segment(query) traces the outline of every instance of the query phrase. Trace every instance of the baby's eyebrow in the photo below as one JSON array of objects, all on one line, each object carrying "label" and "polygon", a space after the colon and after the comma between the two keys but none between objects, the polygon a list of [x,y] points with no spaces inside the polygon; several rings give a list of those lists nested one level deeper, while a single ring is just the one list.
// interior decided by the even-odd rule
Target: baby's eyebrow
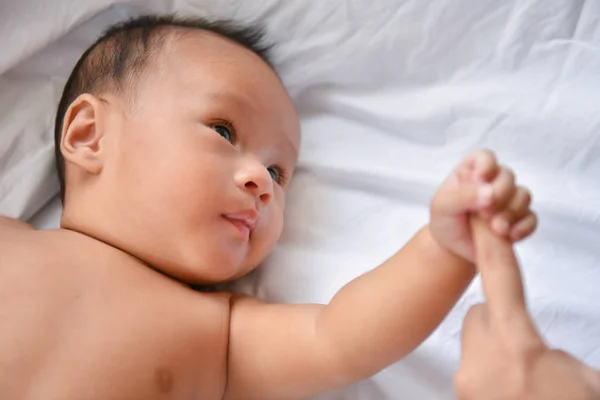
[{"label": "baby's eyebrow", "polygon": [[213,91],[205,94],[205,96],[208,100],[221,102],[224,103],[232,103],[238,106],[246,108],[253,108],[252,102],[248,98],[242,94],[231,91]]}]

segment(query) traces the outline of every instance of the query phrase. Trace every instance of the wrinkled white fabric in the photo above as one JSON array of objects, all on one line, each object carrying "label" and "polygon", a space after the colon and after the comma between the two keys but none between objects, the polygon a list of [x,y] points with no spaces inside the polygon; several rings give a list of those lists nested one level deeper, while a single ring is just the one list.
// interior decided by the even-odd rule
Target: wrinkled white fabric
[{"label": "wrinkled white fabric", "polygon": [[[263,22],[267,27],[268,39],[276,44],[273,58],[300,111],[304,136],[299,170],[288,196],[287,226],[280,244],[261,269],[240,284],[245,290],[271,300],[294,302],[326,302],[347,281],[376,266],[403,245],[427,221],[429,197],[454,165],[471,149],[489,147],[518,173],[519,180],[531,188],[540,218],[539,232],[518,247],[526,280],[530,309],[546,339],[600,369],[600,153],[600,2],[593,0],[377,0],[268,0],[258,1],[226,0],[148,1],[76,0],[0,2],[0,178],[0,213],[29,219],[58,192],[52,164],[52,136],[54,111],[65,80],[78,56],[108,24],[138,13],[175,11],[182,14],[205,15]],[[469,306],[483,299],[476,281],[442,325],[415,353],[369,380],[317,399],[321,400],[398,399],[453,399],[451,377],[458,364],[461,320]],[[33,220],[45,227],[57,226],[60,207],[56,200]]]}]

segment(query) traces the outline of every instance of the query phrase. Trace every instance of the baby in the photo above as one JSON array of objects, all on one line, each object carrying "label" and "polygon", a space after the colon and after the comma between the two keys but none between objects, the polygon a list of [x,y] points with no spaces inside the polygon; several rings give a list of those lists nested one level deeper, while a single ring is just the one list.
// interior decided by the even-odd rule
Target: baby
[{"label": "baby", "polygon": [[21,222],[5,218],[0,221],[0,395],[1,399],[144,399],[260,399],[302,399],[367,378],[411,352],[438,326],[476,274],[468,216],[478,215],[490,224],[494,232],[514,242],[532,234],[536,224],[527,190],[516,185],[510,169],[500,166],[490,152],[480,151],[469,154],[443,184],[432,199],[430,223],[388,261],[343,287],[328,305],[267,304],[255,298],[224,292],[201,292],[192,287],[228,282],[243,276],[263,262],[282,232],[286,193],[298,158],[300,127],[294,107],[260,43],[260,31],[230,23],[144,16],[110,28],[80,59],[66,85],[56,119],[56,153],[64,203],[60,230],[38,231]]}]

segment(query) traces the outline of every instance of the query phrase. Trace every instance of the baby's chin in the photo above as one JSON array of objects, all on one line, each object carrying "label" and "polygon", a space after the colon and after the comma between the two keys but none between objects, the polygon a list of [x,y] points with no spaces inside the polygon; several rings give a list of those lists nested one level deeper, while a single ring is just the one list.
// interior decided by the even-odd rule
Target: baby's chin
[{"label": "baby's chin", "polygon": [[230,283],[245,276],[259,267],[262,262],[266,259],[266,255],[250,257],[242,257],[238,258],[231,254],[214,254],[204,255],[199,254],[195,257],[190,257],[186,260],[181,260],[179,263],[166,266],[157,266],[160,271],[177,280],[192,286],[215,285]]},{"label": "baby's chin", "polygon": [[216,281],[212,284],[226,284],[231,283],[248,275],[257,269],[263,263],[267,256],[266,255],[259,258],[245,260],[245,262],[236,268],[231,269],[236,271],[228,276],[223,276],[218,282]]}]

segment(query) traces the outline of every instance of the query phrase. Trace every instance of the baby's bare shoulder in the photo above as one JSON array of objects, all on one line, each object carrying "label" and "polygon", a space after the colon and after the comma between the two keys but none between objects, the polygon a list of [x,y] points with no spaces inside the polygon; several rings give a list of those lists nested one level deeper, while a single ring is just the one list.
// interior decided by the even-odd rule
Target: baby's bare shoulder
[{"label": "baby's bare shoulder", "polygon": [[34,256],[39,253],[39,248],[35,244],[38,231],[30,225],[22,221],[16,219],[0,216],[0,271],[28,261]]},{"label": "baby's bare shoulder", "polygon": [[17,219],[12,218],[0,215],[0,234],[6,233],[10,232],[14,230],[36,230],[32,226],[24,222]]},{"label": "baby's bare shoulder", "polygon": [[[61,392],[64,388],[86,394],[101,381],[103,391],[120,398],[155,398],[145,392],[133,394],[127,391],[135,389],[129,382],[144,382],[143,386],[155,391],[155,385],[165,385],[164,379],[175,380],[171,388],[174,398],[182,397],[181,393],[198,392],[201,398],[216,398],[222,393],[225,382],[229,320],[229,295],[225,293],[199,293],[171,279],[112,247],[75,232],[63,230],[43,231],[27,228],[26,224],[10,221],[2,221],[0,245],[0,298],[0,314],[16,317],[5,325],[11,327],[0,331],[0,366],[4,360],[23,360],[3,382],[21,382],[22,387],[29,387],[34,381],[29,369],[36,370],[35,381],[40,384],[39,392],[49,392],[42,382],[50,382],[52,390],[59,390],[55,398],[67,398]],[[60,349],[61,363],[43,363],[56,349]],[[71,370],[74,365],[94,366],[76,373],[65,375],[60,371]],[[114,364],[114,354],[128,361],[118,365]],[[0,377],[0,399],[5,388]],[[25,345],[15,349],[16,338]],[[25,314],[13,310],[36,310]]]},{"label": "baby's bare shoulder", "polygon": [[45,252],[52,253],[51,248],[43,245],[47,237],[51,238],[57,234],[54,231],[48,235],[43,231],[39,231],[30,225],[17,219],[0,216],[0,254],[2,254],[0,268],[4,268],[18,263],[31,262],[32,258],[43,256]]}]

